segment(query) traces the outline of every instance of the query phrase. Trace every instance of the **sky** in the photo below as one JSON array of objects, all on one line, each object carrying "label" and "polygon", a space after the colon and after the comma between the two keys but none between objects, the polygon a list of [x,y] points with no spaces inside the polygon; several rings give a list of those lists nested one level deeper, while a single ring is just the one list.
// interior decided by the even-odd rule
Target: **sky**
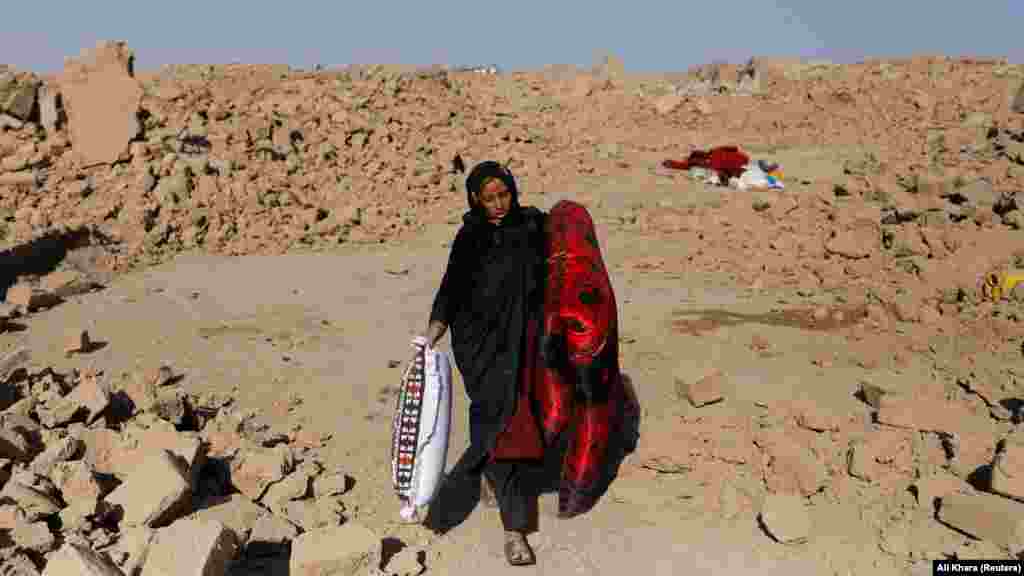
[{"label": "sky", "polygon": [[1024,0],[841,0],[713,0],[709,2],[634,0],[619,2],[592,0],[507,0],[503,2],[454,0],[292,0],[285,2],[222,0],[175,0],[168,2],[113,0],[37,0],[33,2],[8,2],[0,18],[0,62],[43,73],[61,70],[65,56],[73,56],[100,40],[125,40],[135,52],[137,70],[151,70],[166,64],[273,63],[308,69],[319,63],[329,68],[352,64],[463,65],[497,65],[506,70],[538,68],[548,64],[590,65],[606,53],[621,58],[627,70],[641,72],[679,71],[711,61],[743,62],[752,56],[794,56],[848,62],[877,57],[903,57],[918,54],[1007,58],[1014,63],[1024,63]]}]

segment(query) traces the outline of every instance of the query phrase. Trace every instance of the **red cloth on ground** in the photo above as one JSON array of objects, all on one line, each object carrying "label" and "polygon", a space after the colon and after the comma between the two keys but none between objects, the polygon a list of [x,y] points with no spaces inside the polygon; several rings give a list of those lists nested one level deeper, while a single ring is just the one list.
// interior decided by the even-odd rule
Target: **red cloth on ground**
[{"label": "red cloth on ground", "polygon": [[532,320],[527,324],[526,339],[526,348],[520,373],[519,390],[516,411],[509,420],[507,428],[498,435],[495,447],[491,455],[491,460],[524,459],[542,459],[544,455],[544,447],[539,422],[535,416],[532,405],[535,370],[535,358],[537,354],[537,321]]},{"label": "red cloth on ground", "polygon": [[743,173],[744,168],[751,159],[736,146],[719,146],[708,151],[698,150],[693,151],[685,161],[671,160],[665,160],[662,165],[667,168],[685,170],[695,167],[702,167],[715,171],[723,178],[738,177]]}]

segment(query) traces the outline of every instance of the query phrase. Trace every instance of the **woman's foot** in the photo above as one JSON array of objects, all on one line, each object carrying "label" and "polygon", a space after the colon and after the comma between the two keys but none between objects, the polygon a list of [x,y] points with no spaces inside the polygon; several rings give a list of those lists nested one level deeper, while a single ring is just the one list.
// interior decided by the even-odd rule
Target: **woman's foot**
[{"label": "woman's foot", "polygon": [[536,561],[534,553],[525,536],[522,532],[514,531],[505,531],[505,553],[508,563],[513,566],[533,565]]},{"label": "woman's foot", "polygon": [[497,499],[493,488],[490,482],[485,478],[481,478],[480,501],[486,508],[497,508]]}]

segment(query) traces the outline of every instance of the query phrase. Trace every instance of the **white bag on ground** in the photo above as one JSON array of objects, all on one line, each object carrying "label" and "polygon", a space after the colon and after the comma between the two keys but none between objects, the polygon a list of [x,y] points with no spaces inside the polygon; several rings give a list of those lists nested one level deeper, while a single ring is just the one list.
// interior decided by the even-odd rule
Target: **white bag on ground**
[{"label": "white bag on ground", "polygon": [[402,504],[400,514],[403,520],[422,519],[424,512],[436,493],[441,481],[446,463],[451,415],[451,366],[447,354],[428,347],[425,338],[414,338],[415,357],[403,374],[398,395],[393,422],[391,459],[393,484]]}]

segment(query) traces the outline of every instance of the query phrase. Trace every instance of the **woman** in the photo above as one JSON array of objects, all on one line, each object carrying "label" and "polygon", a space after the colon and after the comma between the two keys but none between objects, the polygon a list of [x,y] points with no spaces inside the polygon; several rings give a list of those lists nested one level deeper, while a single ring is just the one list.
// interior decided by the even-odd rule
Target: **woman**
[{"label": "woman", "polygon": [[511,565],[533,564],[536,558],[526,539],[528,524],[528,501],[523,481],[527,467],[542,463],[544,448],[540,428],[531,408],[532,373],[543,301],[544,239],[544,213],[535,208],[519,206],[516,183],[510,172],[494,161],[486,161],[473,168],[466,181],[469,210],[453,242],[448,265],[435,298],[425,339],[433,347],[450,327],[454,359],[463,378],[470,401],[470,445],[450,474],[483,474],[498,503],[505,534],[505,555]]}]

